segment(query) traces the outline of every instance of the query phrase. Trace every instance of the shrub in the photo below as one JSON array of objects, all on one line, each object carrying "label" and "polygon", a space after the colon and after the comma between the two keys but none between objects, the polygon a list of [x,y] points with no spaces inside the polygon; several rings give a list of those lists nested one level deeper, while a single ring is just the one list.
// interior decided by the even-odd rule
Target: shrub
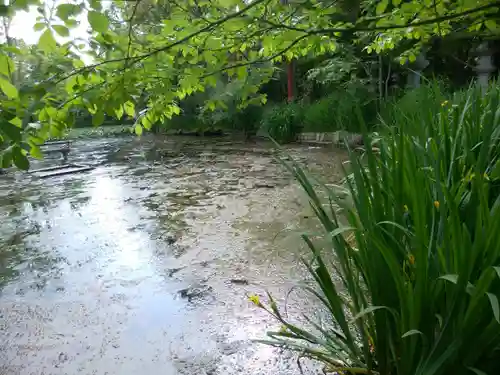
[{"label": "shrub", "polygon": [[54,138],[50,140],[61,139],[75,139],[96,138],[107,137],[130,136],[135,135],[135,134],[131,125],[117,125],[113,126],[109,126],[74,128],[69,129],[62,137]]},{"label": "shrub", "polygon": [[260,105],[249,105],[241,110],[235,103],[229,102],[225,103],[227,108],[219,107],[214,110],[204,108],[204,100],[209,100],[204,97],[200,98],[195,95],[187,98],[180,105],[182,109],[181,113],[166,121],[165,127],[169,129],[177,130],[189,133],[197,133],[201,134],[208,133],[216,133],[226,131],[240,131],[249,136],[255,134],[260,124],[260,118],[263,110]]},{"label": "shrub", "polygon": [[212,112],[205,112],[204,120],[214,128],[222,130],[239,131],[243,132],[248,137],[255,134],[260,125],[261,115],[262,117],[263,108],[259,105],[249,105],[246,107],[241,109],[235,107],[228,110],[223,109]]},{"label": "shrub", "polygon": [[236,114],[235,118],[236,128],[243,130],[247,137],[248,136],[255,135],[259,128],[264,110],[262,106],[258,105],[248,105],[245,109],[241,110]]},{"label": "shrub", "polygon": [[[473,88],[447,101],[436,103],[434,98],[422,99],[419,116],[413,117],[399,113],[395,123],[385,129],[377,145],[378,153],[368,147],[364,155],[351,154],[351,178],[347,179],[352,205],[338,201],[337,192],[325,187],[331,202],[325,205],[311,181],[295,163],[285,163],[306,191],[313,209],[326,231],[328,249],[323,249],[307,235],[302,236],[313,253],[312,262],[305,262],[317,288],[307,288],[319,301],[332,318],[318,322],[307,316],[309,325],[299,326],[282,313],[271,296],[269,306],[265,306],[254,296],[253,301],[270,312],[283,326],[279,332],[269,332],[268,344],[288,348],[325,363],[328,371],[346,374],[370,373],[384,375],[435,375],[500,374],[500,233],[500,198],[499,194],[500,172],[500,89],[494,88],[485,95]],[[334,201],[343,208],[348,225],[342,227]],[[369,135],[364,133],[365,144],[372,144]]]},{"label": "shrub", "polygon": [[262,115],[261,126],[261,131],[268,135],[277,142],[281,144],[294,141],[301,129],[303,120],[303,114],[302,105],[297,102],[292,102],[290,103],[281,103],[267,108]]},{"label": "shrub", "polygon": [[364,123],[371,127],[377,119],[376,97],[367,91],[358,89],[352,92],[347,90],[341,90],[335,91],[306,107],[304,112],[304,131],[309,132],[331,132],[339,130],[345,130],[351,132],[360,132],[361,128],[359,113],[363,119]]},{"label": "shrub", "polygon": [[384,122],[394,124],[402,121],[416,124],[420,124],[424,121],[432,121],[425,117],[439,112],[441,105],[449,95],[443,89],[444,86],[438,82],[424,85],[418,88],[409,89],[404,92],[402,96],[390,100],[385,102],[380,114]]},{"label": "shrub", "polygon": [[[95,127],[92,123],[92,115],[89,113],[84,113],[82,114],[76,114],[74,122],[72,128],[82,128]],[[121,120],[117,120],[116,118],[106,115],[105,114],[105,118],[103,122],[100,126],[116,126],[117,124],[126,125],[132,125],[135,120],[125,115]]]},{"label": "shrub", "polygon": [[339,125],[335,118],[336,106],[338,103],[338,98],[336,94],[334,95],[330,95],[320,99],[304,108],[304,125],[303,132],[331,132],[339,130]]}]

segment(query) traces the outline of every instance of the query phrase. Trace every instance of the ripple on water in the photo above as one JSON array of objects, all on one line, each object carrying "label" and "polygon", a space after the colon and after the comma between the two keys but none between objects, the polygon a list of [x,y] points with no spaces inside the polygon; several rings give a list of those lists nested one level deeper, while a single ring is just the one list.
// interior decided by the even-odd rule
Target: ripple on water
[{"label": "ripple on water", "polygon": [[[294,360],[268,347],[255,345],[249,339],[261,337],[274,324],[265,313],[249,305],[245,296],[267,288],[279,297],[305,276],[296,259],[305,251],[297,236],[298,229],[315,228],[314,222],[304,219],[309,213],[299,189],[276,161],[268,146],[224,143],[195,139],[142,137],[76,141],[70,155],[71,161],[91,164],[97,167],[91,172],[40,180],[20,172],[0,177],[0,290],[1,296],[0,317],[0,373],[31,374],[62,374],[79,372],[83,374],[158,372],[175,374],[298,374]],[[301,161],[323,171],[335,182],[345,155],[325,150],[292,147],[289,151]],[[45,160],[40,166],[55,162]]]}]

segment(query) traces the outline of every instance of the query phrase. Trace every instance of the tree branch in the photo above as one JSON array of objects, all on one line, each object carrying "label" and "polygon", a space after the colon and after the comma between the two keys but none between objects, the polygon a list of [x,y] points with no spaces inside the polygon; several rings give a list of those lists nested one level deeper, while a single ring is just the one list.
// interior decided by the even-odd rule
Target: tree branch
[{"label": "tree branch", "polygon": [[287,29],[300,32],[307,33],[311,35],[324,34],[330,34],[340,32],[363,32],[382,31],[400,29],[405,29],[411,27],[423,26],[451,20],[483,11],[494,8],[500,8],[500,1],[494,1],[492,3],[457,13],[438,17],[422,21],[412,22],[402,25],[389,25],[385,26],[363,27],[358,26],[337,28],[307,29],[281,24],[277,24],[271,21],[263,19],[259,20],[270,25],[278,29]]},{"label": "tree branch", "polygon": [[281,56],[301,41],[305,39],[311,35],[306,34],[297,38],[291,43],[286,47],[280,51],[264,59],[249,61],[244,63],[240,63],[227,66],[218,70],[207,74],[200,77],[202,79],[222,72],[228,70],[236,68],[243,67],[255,64],[263,63],[272,61],[276,58]]},{"label": "tree branch", "polygon": [[[238,17],[259,4],[265,1],[270,1],[268,0],[255,0],[245,7],[238,11],[230,14],[180,39],[145,54],[134,57],[128,57],[111,59],[84,67],[73,71],[65,76],[54,82],[55,85],[77,74],[79,74],[85,71],[96,68],[100,66],[115,62],[120,62],[128,60],[133,60],[133,62],[138,62],[161,52],[164,52],[176,46],[180,45],[201,34],[210,31],[215,28],[234,18]],[[46,81],[50,82],[52,77]]]},{"label": "tree branch", "polygon": [[132,36],[133,20],[137,11],[138,7],[139,4],[141,0],[136,0],[136,2],[133,9],[132,14],[129,20],[128,40],[127,57],[125,64],[127,67],[130,57],[131,48],[132,40]]},{"label": "tree branch", "polygon": [[[277,29],[287,29],[305,33],[303,35],[281,52],[284,53],[288,50],[295,44],[311,35],[328,34],[339,32],[365,32],[401,29],[412,27],[428,25],[444,21],[448,21],[490,9],[495,8],[500,8],[500,1],[494,1],[492,3],[457,13],[416,22],[411,22],[404,25],[393,25],[369,27],[362,27],[358,26],[337,28],[310,29],[310,30],[282,24],[277,24],[271,21],[263,19],[259,20],[272,26]],[[107,60],[78,69],[73,71],[55,82],[57,84],[75,75],[98,67],[110,63],[130,60],[134,63],[148,58],[161,52],[165,52],[172,48],[182,44],[203,33],[210,31],[230,20],[243,15],[251,9],[267,0],[255,0],[239,11],[230,14],[180,39],[145,54],[133,57],[126,57]],[[279,54],[259,61],[254,63],[270,61],[279,56]],[[238,64],[229,66],[223,70],[225,70],[246,65],[250,65],[250,62],[243,65]],[[53,76],[47,81],[50,82]]]}]

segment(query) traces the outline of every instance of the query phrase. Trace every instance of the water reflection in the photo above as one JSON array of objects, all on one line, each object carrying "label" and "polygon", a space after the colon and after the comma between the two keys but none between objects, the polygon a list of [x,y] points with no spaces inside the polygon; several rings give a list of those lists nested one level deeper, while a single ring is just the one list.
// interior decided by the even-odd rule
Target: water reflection
[{"label": "water reflection", "polygon": [[[302,251],[296,237],[276,236],[277,232],[306,226],[299,190],[264,145],[206,144],[206,141],[150,138],[122,138],[75,142],[69,161],[91,163],[97,167],[92,172],[40,180],[19,173],[0,178],[0,285],[2,296],[0,314],[6,318],[0,331],[0,359],[21,374],[106,373],[132,374],[145,369],[170,374],[201,374],[210,371],[214,374],[255,373],[295,373],[286,363],[277,360],[275,350],[251,346],[247,339],[259,337],[271,323],[267,315],[248,306],[245,296],[264,286],[280,294],[303,276],[296,261]],[[290,152],[303,161],[320,166],[333,178],[339,173],[342,155],[334,156],[329,151],[291,148]],[[44,314],[27,317],[26,312],[35,309]]]}]

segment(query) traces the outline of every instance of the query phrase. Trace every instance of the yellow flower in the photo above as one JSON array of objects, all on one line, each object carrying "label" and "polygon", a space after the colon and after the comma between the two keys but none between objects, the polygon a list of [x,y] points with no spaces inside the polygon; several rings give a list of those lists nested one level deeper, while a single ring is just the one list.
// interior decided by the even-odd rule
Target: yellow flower
[{"label": "yellow flower", "polygon": [[441,105],[443,107],[447,105],[448,103],[448,101],[446,100],[442,102]]},{"label": "yellow flower", "polygon": [[369,347],[370,353],[374,354],[375,352],[375,348],[370,342]]},{"label": "yellow flower", "polygon": [[410,264],[413,265],[415,264],[415,258],[413,254],[409,254],[408,259]]},{"label": "yellow flower", "polygon": [[440,202],[436,200],[435,202],[434,200],[434,205],[436,209],[439,209],[440,205]]},{"label": "yellow flower", "polygon": [[375,352],[375,348],[373,340],[371,336],[368,336],[369,349],[371,353],[374,353]]},{"label": "yellow flower", "polygon": [[410,211],[409,210],[407,205],[404,205],[404,211],[406,212]]},{"label": "yellow flower", "polygon": [[255,295],[250,295],[247,299],[255,305],[259,307],[260,307],[263,305],[260,303],[259,296]]},{"label": "yellow flower", "polygon": [[465,181],[468,182],[472,181],[472,180],[475,176],[475,174],[473,173],[468,173],[465,178]]},{"label": "yellow flower", "polygon": [[282,333],[286,333],[288,330],[288,328],[284,325],[283,324],[280,328],[279,332]]}]

